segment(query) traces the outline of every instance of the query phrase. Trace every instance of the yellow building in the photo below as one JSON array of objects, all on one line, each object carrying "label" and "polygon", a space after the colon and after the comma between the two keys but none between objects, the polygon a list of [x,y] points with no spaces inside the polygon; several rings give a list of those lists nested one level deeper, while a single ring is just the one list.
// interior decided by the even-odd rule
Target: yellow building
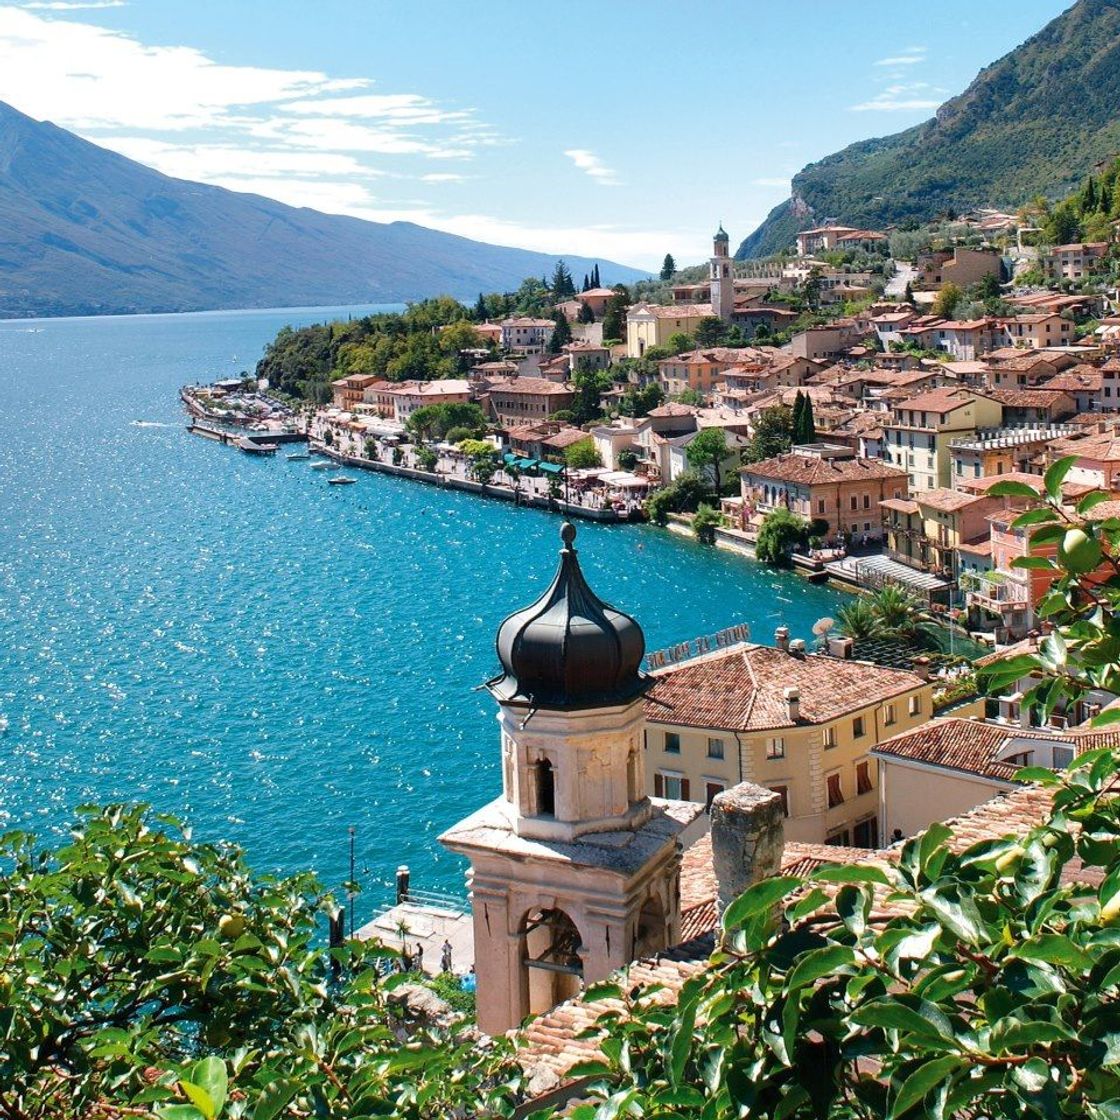
[{"label": "yellow building", "polygon": [[967,543],[989,540],[988,515],[1008,504],[1005,499],[993,498],[984,494],[938,488],[921,492],[911,498],[886,500],[880,503],[884,516],[884,527],[889,552],[896,559],[909,565],[955,578],[959,567],[958,549]]},{"label": "yellow building", "polygon": [[663,306],[650,304],[639,304],[627,310],[627,357],[640,358],[649,348],[666,346],[671,336],[678,333],[693,335],[702,319],[713,317],[714,311],[711,304],[680,305]]},{"label": "yellow building", "polygon": [[901,402],[894,408],[894,416],[883,424],[885,457],[892,465],[908,471],[910,494],[950,486],[952,475],[952,441],[975,434],[977,430],[1000,428],[1003,418],[1003,407],[998,402],[960,389],[937,388]]},{"label": "yellow building", "polygon": [[[780,792],[786,807],[786,837],[795,841],[874,847],[879,843],[876,768],[868,752],[882,740],[929,720],[932,709],[931,685],[918,674],[796,650],[742,643],[653,673],[658,682],[646,706],[646,789],[655,796],[710,804],[715,794],[746,780]],[[788,637],[780,630],[779,640],[788,646]]]}]

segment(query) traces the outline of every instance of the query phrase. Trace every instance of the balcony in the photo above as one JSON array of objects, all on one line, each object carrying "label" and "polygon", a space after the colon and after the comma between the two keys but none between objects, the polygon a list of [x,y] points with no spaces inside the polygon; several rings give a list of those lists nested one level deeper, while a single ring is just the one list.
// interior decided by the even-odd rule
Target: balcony
[{"label": "balcony", "polygon": [[990,575],[969,575],[967,588],[968,602],[974,602],[998,613],[1007,608],[1024,607],[1030,603],[1030,589],[1024,584],[1001,573],[994,573]]}]

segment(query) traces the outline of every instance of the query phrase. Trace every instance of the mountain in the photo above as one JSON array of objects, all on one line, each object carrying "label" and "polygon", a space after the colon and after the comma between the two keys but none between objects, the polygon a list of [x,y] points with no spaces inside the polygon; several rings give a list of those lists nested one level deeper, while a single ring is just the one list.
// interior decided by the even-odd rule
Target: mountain
[{"label": "mountain", "polygon": [[909,219],[927,221],[949,208],[959,211],[978,206],[1014,207],[1039,194],[1055,197],[1067,193],[1100,161],[1120,153],[1120,0],[1081,0],[1016,49],[980,72],[965,92],[941,105],[933,119],[891,136],[859,142],[804,168],[792,180],[792,197],[775,208],[760,227],[743,242],[736,254],[740,259],[761,256],[787,247],[797,231],[831,219],[859,227],[879,228]]},{"label": "mountain", "polygon": [[[444,293],[471,300],[483,292],[514,290],[525,277],[551,273],[556,256],[482,243],[405,222],[385,224],[287,206],[265,198],[172,178],[90,143],[50,123],[37,122],[0,101],[0,317],[93,314],[406,301]],[[631,282],[649,274],[603,260],[599,266],[604,283]],[[566,260],[574,275],[589,272],[595,261],[570,255]]]}]

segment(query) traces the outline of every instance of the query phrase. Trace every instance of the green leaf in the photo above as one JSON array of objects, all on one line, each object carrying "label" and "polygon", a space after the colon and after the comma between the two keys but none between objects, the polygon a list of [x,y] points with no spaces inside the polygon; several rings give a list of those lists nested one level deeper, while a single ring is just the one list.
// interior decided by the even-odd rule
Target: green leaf
[{"label": "green leaf", "polygon": [[1012,528],[1021,528],[1036,524],[1055,521],[1058,515],[1054,510],[1048,507],[1041,507],[1026,511],[1015,518],[1012,524]]},{"label": "green leaf", "polygon": [[992,497],[1008,496],[1041,499],[1041,494],[1026,483],[1014,481],[1005,481],[994,484],[987,492]]},{"label": "green leaf", "polygon": [[890,887],[893,883],[882,868],[865,864],[863,865],[835,865],[825,866],[811,873],[809,877],[812,881],[818,881],[836,883],[866,883]]},{"label": "green leaf", "polygon": [[294,1083],[274,1081],[266,1086],[252,1113],[252,1120],[273,1120],[287,1105],[295,1095],[297,1087]]},{"label": "green leaf", "polygon": [[623,995],[620,985],[609,982],[601,982],[589,986],[583,994],[582,999],[587,1002],[611,999],[620,1000]]},{"label": "green leaf", "polygon": [[1050,1067],[1042,1058],[1032,1058],[1022,1065],[1014,1068],[1012,1075],[1013,1080],[1026,1091],[1032,1093],[1039,1093],[1046,1087],[1050,1079]]},{"label": "green leaf", "polygon": [[181,1090],[187,1097],[196,1110],[202,1114],[207,1120],[215,1120],[217,1113],[214,1103],[206,1089],[182,1078],[178,1083]]},{"label": "green leaf", "polygon": [[1049,467],[1044,476],[1043,481],[1047,496],[1052,500],[1056,502],[1061,499],[1061,485],[1077,460],[1077,456],[1071,455],[1058,460]]},{"label": "green leaf", "polygon": [[794,876],[778,876],[753,885],[729,905],[722,918],[723,929],[729,930],[740,926],[750,918],[770,910],[780,901],[802,884],[802,879]]},{"label": "green leaf", "polygon": [[1083,515],[1087,513],[1097,505],[1111,499],[1112,495],[1104,491],[1096,491],[1086,495],[1081,499],[1077,505],[1076,510],[1079,515]]},{"label": "green leaf", "polygon": [[945,1041],[955,1041],[925,1015],[894,998],[884,997],[856,1009],[850,1016],[851,1020],[861,1025],[916,1034]]},{"label": "green leaf", "polygon": [[224,1061],[219,1058],[211,1056],[201,1060],[194,1065],[191,1072],[191,1082],[205,1091],[212,1103],[214,1116],[220,1115],[225,1104],[227,1094],[228,1080]]},{"label": "green leaf", "polygon": [[830,946],[805,953],[799,958],[787,977],[786,989],[791,992],[813,983],[822,977],[837,974],[841,969],[854,965],[855,957],[853,949],[848,946]]},{"label": "green leaf", "polygon": [[936,1088],[967,1066],[959,1056],[947,1055],[924,1063],[911,1073],[902,1084],[891,1103],[887,1120],[892,1120],[903,1115],[921,1102]]},{"label": "green leaf", "polygon": [[577,1063],[566,1071],[565,1077],[571,1080],[593,1077],[605,1077],[610,1075],[612,1069],[607,1063],[597,1060],[588,1060]]},{"label": "green leaf", "polygon": [[1017,569],[1050,570],[1056,570],[1056,565],[1050,560],[1042,557],[1028,556],[1014,558],[1011,562],[1011,567]]},{"label": "green leaf", "polygon": [[1018,943],[1010,950],[1009,956],[1046,963],[1080,972],[1090,970],[1093,965],[1093,958],[1067,937],[1057,934],[1044,934]]},{"label": "green leaf", "polygon": [[172,1104],[159,1107],[157,1114],[162,1120],[199,1120],[203,1115],[197,1108],[187,1104]]}]

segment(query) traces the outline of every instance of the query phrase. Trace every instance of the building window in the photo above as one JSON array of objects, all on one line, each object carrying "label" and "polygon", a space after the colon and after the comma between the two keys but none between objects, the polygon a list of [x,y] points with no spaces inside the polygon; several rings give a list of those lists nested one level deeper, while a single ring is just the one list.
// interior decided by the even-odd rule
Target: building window
[{"label": "building window", "polygon": [[817,512],[823,514],[825,511],[825,499],[818,499],[817,506]]},{"label": "building window", "polygon": [[857,510],[857,495],[850,495],[850,510]]},{"label": "building window", "polygon": [[853,724],[853,735],[855,738],[859,738],[863,736],[865,732],[863,716],[854,717]]},{"label": "building window", "polygon": [[822,741],[824,749],[833,749],[836,745],[836,736],[834,727],[830,726],[824,728],[822,734]]},{"label": "building window", "polygon": [[871,792],[873,786],[870,771],[870,761],[862,761],[856,764],[856,784],[857,794],[863,794]]},{"label": "building window", "polygon": [[780,737],[767,738],[766,745],[766,755],[767,759],[780,759],[785,757],[784,742],[784,738]]},{"label": "building window", "polygon": [[724,752],[724,741],[720,738],[708,737],[708,749],[707,754],[709,758],[716,759],[722,759],[725,757]]},{"label": "building window", "polygon": [[912,716],[921,714],[921,698],[918,694],[910,697],[909,702],[909,714]]},{"label": "building window", "polygon": [[780,794],[783,816],[788,818],[789,812],[788,787],[784,785],[770,786],[771,791]]},{"label": "building window", "polygon": [[715,796],[724,791],[725,787],[722,783],[707,781],[705,787],[705,811],[710,812],[712,803]]},{"label": "building window", "polygon": [[870,509],[870,498],[868,494],[863,494],[863,509]]},{"label": "building window", "polygon": [[690,792],[690,784],[688,779],[678,774],[672,774],[657,772],[654,776],[654,795],[672,800],[689,800]]},{"label": "building window", "polygon": [[665,753],[680,754],[680,734],[666,731],[664,747]]},{"label": "building window", "polygon": [[826,782],[827,790],[827,803],[829,809],[836,807],[844,803],[844,797],[842,791],[840,773],[834,773],[827,776]]}]

